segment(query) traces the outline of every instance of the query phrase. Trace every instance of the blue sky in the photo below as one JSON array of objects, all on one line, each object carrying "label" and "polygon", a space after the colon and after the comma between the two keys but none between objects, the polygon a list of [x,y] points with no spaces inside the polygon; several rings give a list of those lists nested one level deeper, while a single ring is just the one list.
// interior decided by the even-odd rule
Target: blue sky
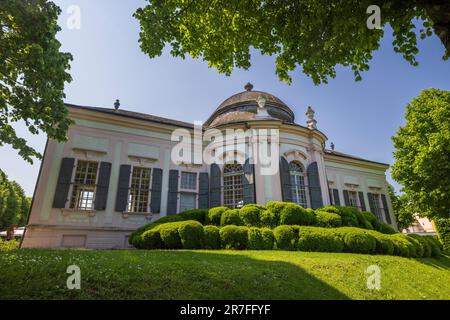
[{"label": "blue sky", "polygon": [[[374,160],[391,164],[393,147],[391,137],[403,123],[405,106],[424,89],[433,87],[450,91],[450,61],[441,60],[444,50],[436,35],[419,42],[418,67],[412,67],[399,55],[393,52],[391,30],[387,29],[379,49],[370,63],[370,70],[364,74],[361,82],[355,82],[351,70],[338,67],[337,77],[326,84],[316,86],[298,70],[293,73],[293,82],[290,86],[279,81],[275,73],[274,58],[261,56],[254,51],[250,70],[237,70],[229,77],[217,73],[215,69],[209,69],[206,62],[198,60],[173,58],[167,51],[160,57],[151,60],[141,52],[138,43],[139,24],[131,15],[138,8],[146,3],[142,0],[97,0],[93,1],[55,0],[63,11],[59,21],[62,29],[58,36],[62,44],[62,50],[71,52],[74,58],[71,71],[73,80],[66,88],[66,102],[75,104],[112,107],[115,99],[120,98],[122,108],[185,121],[205,121],[214,109],[227,97],[242,90],[246,82],[252,82],[255,90],[267,91],[277,96],[292,108],[298,124],[305,124],[306,106],[311,105],[316,112],[317,125],[329,138],[327,147],[332,140],[339,151]],[[19,182],[31,197],[39,170],[39,160],[31,165],[21,159],[13,149],[6,146],[1,148],[0,166],[10,178]],[[79,30],[66,28],[67,9],[72,5],[78,5],[81,11],[81,26]],[[46,140],[44,135],[29,136],[23,126],[18,126],[19,134],[26,137],[31,145],[43,152]]]}]

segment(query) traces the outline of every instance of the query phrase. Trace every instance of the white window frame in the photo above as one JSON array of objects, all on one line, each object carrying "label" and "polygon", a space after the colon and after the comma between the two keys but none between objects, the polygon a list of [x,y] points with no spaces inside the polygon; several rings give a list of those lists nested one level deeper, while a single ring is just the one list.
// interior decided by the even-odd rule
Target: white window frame
[{"label": "white window frame", "polygon": [[[129,186],[128,190],[127,203],[126,212],[136,214],[147,214],[151,212],[150,208],[151,200],[151,192],[152,182],[153,168],[145,166],[133,165],[131,168]],[[133,175],[135,169],[145,170],[149,170],[148,187],[146,197],[147,195],[147,202],[145,211],[135,210],[135,207],[131,207],[132,198],[131,200],[132,193],[133,186]],[[140,191],[142,183],[143,176],[141,171],[139,179],[139,188],[135,188]],[[140,193],[138,196],[138,203],[140,200]],[[140,207],[138,204],[138,208]]]},{"label": "white window frame", "polygon": [[[292,198],[293,202],[304,207],[304,208],[308,208],[308,199],[306,189],[306,182],[305,171],[302,165],[294,160],[289,163],[289,170],[290,182],[292,194]],[[301,170],[291,170],[291,164],[296,166]]]},{"label": "white window frame", "polygon": [[[71,184],[69,192],[70,197],[67,205],[70,210],[84,211],[88,212],[91,211],[95,211],[95,200],[98,180],[99,176],[100,162],[95,160],[89,160],[76,158],[72,175],[71,180]],[[95,179],[94,184],[86,184],[88,172],[86,171],[83,178],[84,182],[76,182],[77,175],[80,162],[84,162],[87,163],[86,170],[88,170],[90,164],[96,164]],[[79,194],[86,192],[92,195],[87,198],[83,199]],[[87,205],[88,200],[90,202],[90,206],[84,205],[79,205],[84,201]],[[76,195],[73,194],[76,192]]]},{"label": "white window frame", "polygon": [[[222,172],[222,183],[223,205],[231,209],[235,209],[243,206],[244,193],[243,195],[244,174],[243,165],[235,161],[234,163],[229,163],[224,165]],[[224,172],[228,166],[233,166],[237,167],[240,166],[240,170],[236,171]],[[230,179],[231,183],[226,186],[226,180]],[[231,197],[227,196],[227,192],[230,192]],[[240,179],[240,184],[236,182]]]}]

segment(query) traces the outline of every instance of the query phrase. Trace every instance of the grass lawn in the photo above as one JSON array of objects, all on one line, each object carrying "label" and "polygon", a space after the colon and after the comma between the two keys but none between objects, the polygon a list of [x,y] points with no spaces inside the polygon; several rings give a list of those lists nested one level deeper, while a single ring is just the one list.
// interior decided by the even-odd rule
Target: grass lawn
[{"label": "grass lawn", "polygon": [[[0,252],[0,299],[188,299],[450,299],[450,258],[445,256],[435,259],[413,259],[391,256],[332,253],[319,253],[276,251],[148,251],[134,250],[110,251],[29,249]],[[71,263],[81,267],[81,290],[68,290],[66,286],[67,276],[66,269]],[[381,290],[368,290],[366,268],[375,264],[381,268]]]}]

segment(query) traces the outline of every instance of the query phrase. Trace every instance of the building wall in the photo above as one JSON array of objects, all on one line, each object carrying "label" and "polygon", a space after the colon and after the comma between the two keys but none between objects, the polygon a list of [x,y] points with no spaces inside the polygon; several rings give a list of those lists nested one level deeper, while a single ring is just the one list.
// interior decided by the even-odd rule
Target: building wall
[{"label": "building wall", "polygon": [[[167,214],[169,179],[170,169],[197,173],[197,178],[201,172],[210,172],[210,167],[206,165],[182,165],[171,162],[171,152],[176,142],[171,141],[171,133],[176,127],[120,117],[82,110],[71,110],[71,115],[75,122],[68,131],[68,142],[62,143],[50,140],[47,146],[26,232],[22,247],[64,247],[79,246],[99,249],[128,247],[127,238],[133,230]],[[280,130],[279,141],[279,154],[289,161],[301,163],[305,171],[311,163],[317,162],[318,167],[323,205],[330,205],[329,186],[343,190],[346,186],[346,180],[349,176],[356,181],[357,189],[367,193],[371,185],[378,183],[380,192],[387,193],[383,166],[372,166],[341,160],[327,159],[323,152],[324,139],[314,132],[304,128],[289,128],[279,122],[264,123],[260,122],[245,124],[249,128],[267,127]],[[61,162],[64,157],[95,161],[105,161],[111,163],[111,171],[106,210],[87,212],[80,210],[52,208]],[[122,164],[134,165],[162,169],[161,213],[152,215],[126,213],[114,211],[119,179],[119,169]],[[257,163],[254,176],[256,199],[257,203],[264,204],[270,201],[282,201],[282,196],[279,170],[272,175],[260,175]],[[392,214],[391,204],[389,200],[389,209]],[[254,146],[259,142],[253,140]]]}]

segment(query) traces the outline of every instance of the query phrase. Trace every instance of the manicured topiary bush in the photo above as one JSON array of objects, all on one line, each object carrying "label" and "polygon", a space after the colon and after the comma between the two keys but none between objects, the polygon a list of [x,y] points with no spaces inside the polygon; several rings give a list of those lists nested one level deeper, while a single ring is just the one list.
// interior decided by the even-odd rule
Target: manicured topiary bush
[{"label": "manicured topiary bush", "polygon": [[375,250],[377,254],[393,255],[394,253],[394,245],[392,241],[389,236],[390,235],[383,234],[374,230],[364,230],[369,234],[370,234],[375,237],[376,241],[376,248]]},{"label": "manicured topiary bush", "polygon": [[280,219],[279,220],[279,225],[312,225],[315,221],[315,215],[312,215],[310,211],[307,210],[301,206],[293,203],[287,203],[281,210],[279,214]]},{"label": "manicured topiary bush", "polygon": [[181,222],[174,222],[170,223],[160,224],[157,228],[153,229],[158,231],[160,235],[163,242],[164,248],[171,249],[178,249],[182,248],[182,244],[180,236],[178,232],[178,228],[179,228]]},{"label": "manicured topiary bush", "polygon": [[433,257],[441,255],[440,242],[435,237],[431,236],[422,236],[423,239],[429,244],[431,252],[431,256],[433,256]]},{"label": "manicured topiary bush", "polygon": [[378,231],[385,234],[395,234],[396,232],[390,225],[380,221],[378,221],[377,231]]},{"label": "manicured topiary bush", "polygon": [[289,225],[283,225],[276,227],[273,231],[276,246],[278,249],[287,250],[292,250],[295,248],[296,236],[295,232],[293,227]]},{"label": "manicured topiary bush", "polygon": [[221,226],[231,225],[235,225],[240,226],[238,225],[243,225],[243,222],[240,216],[239,211],[238,209],[230,209],[222,213],[221,220]]},{"label": "manicured topiary bush", "polygon": [[261,212],[260,215],[260,220],[261,226],[266,227],[272,228],[276,227],[279,223],[279,217],[276,213],[272,211],[267,209],[267,210]]},{"label": "manicured topiary bush", "polygon": [[422,249],[422,257],[427,258],[431,256],[432,251],[430,243],[422,236],[417,234],[411,234],[407,235],[411,238],[412,238],[419,242]]},{"label": "manicured topiary bush", "polygon": [[307,219],[309,223],[307,224],[311,226],[316,226],[318,222],[317,219],[316,215],[314,210],[310,208],[306,208]]},{"label": "manicured topiary bush", "polygon": [[[356,226],[354,227],[359,226],[357,216],[357,209],[349,206],[339,206],[334,208],[338,209],[337,210],[337,214],[341,216],[342,222],[342,226],[351,226],[349,227]],[[322,208],[320,210],[328,208],[326,207]],[[324,210],[322,211],[326,211],[328,210]]]},{"label": "manicured topiary bush", "polygon": [[144,249],[161,249],[163,246],[163,242],[160,235],[159,231],[155,230],[146,230],[140,237],[140,241],[136,240],[136,243],[133,245],[137,248]]},{"label": "manicured topiary bush", "polygon": [[221,248],[220,239],[220,230],[218,227],[211,225],[207,225],[203,227],[203,248],[208,249],[219,249]]},{"label": "manicured topiary bush", "polygon": [[368,254],[375,253],[376,249],[376,238],[373,236],[361,230],[348,231],[341,234],[345,245],[344,250],[347,252]]},{"label": "manicured topiary bush", "polygon": [[315,212],[316,218],[316,222],[319,227],[332,228],[336,228],[341,226],[342,225],[342,221],[341,217],[337,214],[324,211],[316,210]]},{"label": "manicured topiary bush", "polygon": [[344,245],[342,240],[336,233],[334,229],[330,229],[317,227],[299,227],[299,235],[297,244],[297,248],[301,251],[333,252],[342,252]]},{"label": "manicured topiary bush", "polygon": [[415,257],[416,253],[413,244],[405,238],[406,236],[402,234],[394,234],[390,236],[390,238],[394,245],[394,255],[396,255],[406,257]]},{"label": "manicured topiary bush", "polygon": [[182,247],[185,249],[202,249],[203,231],[203,227],[201,223],[197,221],[191,220],[187,221],[179,222],[178,232],[181,240]]},{"label": "manicured topiary bush", "polygon": [[278,216],[279,216],[282,210],[288,203],[289,202],[274,201],[273,201],[266,203],[266,205],[267,209],[271,211],[277,215]]},{"label": "manicured topiary bush", "polygon": [[250,227],[248,230],[248,248],[254,250],[269,250],[273,249],[274,243],[274,236],[272,230],[266,228],[262,228]]},{"label": "manicured topiary bush", "polygon": [[202,224],[206,223],[205,222],[206,216],[208,213],[208,209],[192,209],[194,210],[189,210],[182,212],[178,213],[177,215],[181,217],[183,221],[188,220],[194,220],[199,222]]},{"label": "manicured topiary bush", "polygon": [[239,209],[239,214],[242,221],[244,225],[256,227],[261,225],[261,220],[260,216],[263,211],[267,210],[266,207],[258,205],[252,204],[248,204]]},{"label": "manicured topiary bush", "polygon": [[379,225],[378,227],[379,221],[378,219],[372,212],[368,211],[362,211],[361,213],[364,217],[370,224],[371,225],[373,230],[379,230]]},{"label": "manicured topiary bush", "polygon": [[228,208],[223,206],[218,206],[220,207],[216,207],[209,209],[207,214],[206,215],[205,220],[205,224],[212,225],[220,226],[221,221],[221,217],[224,211],[230,210]]},{"label": "manicured topiary bush", "polygon": [[231,225],[227,225],[220,229],[220,237],[222,248],[227,249],[239,249],[237,250],[247,249],[248,241],[248,227],[242,226]]}]

